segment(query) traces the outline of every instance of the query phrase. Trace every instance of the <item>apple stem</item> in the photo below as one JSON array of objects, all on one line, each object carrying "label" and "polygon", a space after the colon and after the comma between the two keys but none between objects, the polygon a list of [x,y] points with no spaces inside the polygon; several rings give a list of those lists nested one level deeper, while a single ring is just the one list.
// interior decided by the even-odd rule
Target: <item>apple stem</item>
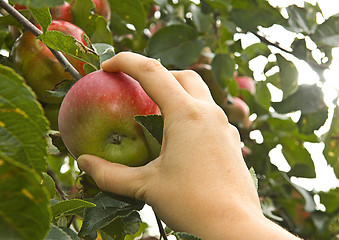
[{"label": "apple stem", "polygon": [[[21,14],[17,10],[4,0],[0,0],[0,6],[4,9],[12,16],[27,30],[37,37],[38,36],[42,34],[42,32],[33,24]],[[64,68],[66,72],[70,73],[76,80],[78,80],[83,77],[79,74],[79,73],[69,62],[61,52],[48,48],[57,59],[63,67]]]}]

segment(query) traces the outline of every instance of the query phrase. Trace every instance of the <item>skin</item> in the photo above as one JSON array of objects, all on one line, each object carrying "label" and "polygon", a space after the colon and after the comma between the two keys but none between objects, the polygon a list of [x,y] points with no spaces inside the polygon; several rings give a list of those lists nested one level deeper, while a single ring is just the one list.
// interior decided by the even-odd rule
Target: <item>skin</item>
[{"label": "skin", "polygon": [[114,72],[122,71],[137,79],[148,94],[158,105],[164,118],[164,132],[162,149],[159,157],[143,167],[129,167],[109,162],[95,156],[87,155],[82,155],[78,160],[79,167],[92,176],[102,190],[108,191],[142,200],[151,205],[159,217],[174,230],[187,232],[195,235],[205,240],[228,239],[251,239],[255,240],[272,239],[287,239],[292,240],[297,238],[263,216],[258,196],[250,175],[241,155],[241,147],[239,134],[236,128],[229,123],[226,115],[214,102],[208,89],[200,77],[194,71],[167,71],[158,61],[131,53],[121,53],[102,64],[104,70]]}]

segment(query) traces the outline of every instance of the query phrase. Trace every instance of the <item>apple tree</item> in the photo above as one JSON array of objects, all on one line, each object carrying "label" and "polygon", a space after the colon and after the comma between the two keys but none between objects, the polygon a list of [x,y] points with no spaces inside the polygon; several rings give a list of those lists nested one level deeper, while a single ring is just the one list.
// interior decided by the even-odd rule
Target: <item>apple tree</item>
[{"label": "apple tree", "polygon": [[[328,74],[335,64],[336,49],[339,45],[339,15],[325,16],[319,5],[306,2],[300,5],[276,6],[273,1],[259,0],[92,0],[0,0],[0,221],[0,239],[138,239],[147,237],[147,222],[142,220],[139,213],[145,203],[100,191],[90,177],[80,172],[76,165],[76,161],[67,150],[60,136],[57,120],[61,102],[72,85],[83,76],[100,69],[100,63],[121,51],[132,51],[158,59],[169,69],[192,69],[199,73],[208,86],[216,103],[225,111],[231,123],[239,129],[243,145],[243,156],[258,190],[264,214],[291,232],[305,239],[339,239],[339,189],[335,183],[327,183],[331,188],[322,190],[298,184],[298,179],[316,179],[318,171],[316,161],[308,146],[322,147],[321,156],[337,178],[339,177],[339,126],[338,87],[332,86],[330,99],[326,88],[337,80]],[[157,153],[161,144],[162,130],[162,118],[154,117],[135,117],[143,130],[153,155]],[[178,239],[198,239],[186,233],[178,233],[160,226],[160,236],[173,235]],[[306,67],[313,77],[304,82],[299,81],[302,70],[301,65]],[[287,168],[283,168],[277,163],[277,149]],[[78,30],[71,31],[68,24],[74,26]],[[55,21],[59,21],[60,26],[55,28]]]}]

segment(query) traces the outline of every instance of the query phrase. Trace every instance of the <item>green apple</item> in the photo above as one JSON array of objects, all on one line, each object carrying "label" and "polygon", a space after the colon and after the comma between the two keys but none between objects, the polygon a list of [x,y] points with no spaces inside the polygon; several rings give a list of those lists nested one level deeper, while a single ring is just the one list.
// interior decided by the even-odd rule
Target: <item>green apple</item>
[{"label": "green apple", "polygon": [[71,154],[76,158],[83,154],[90,154],[98,156],[112,162],[116,162],[131,166],[138,166],[147,163],[150,159],[149,147],[146,141],[142,127],[138,125],[134,118],[137,115],[145,115],[160,114],[160,110],[144,91],[138,82],[129,76],[123,73],[111,73],[99,70],[85,76],[73,85],[66,95],[61,105],[58,121],[60,134],[65,145]]},{"label": "green apple", "polygon": [[[70,74],[66,72],[59,62],[45,45],[41,41],[37,40],[33,34],[27,31],[25,31],[16,41],[12,49],[10,56],[12,60],[26,81],[29,86],[31,86],[40,101],[47,103],[55,103],[60,102],[60,98],[54,96],[49,93],[48,90],[53,90],[56,85],[67,79],[74,79]],[[87,44],[83,37],[84,31],[73,24],[65,21],[53,20],[48,29],[51,30],[57,30],[74,37],[85,45]],[[69,61],[79,72],[82,76],[86,74],[83,68],[84,63],[69,56],[65,55]]]}]

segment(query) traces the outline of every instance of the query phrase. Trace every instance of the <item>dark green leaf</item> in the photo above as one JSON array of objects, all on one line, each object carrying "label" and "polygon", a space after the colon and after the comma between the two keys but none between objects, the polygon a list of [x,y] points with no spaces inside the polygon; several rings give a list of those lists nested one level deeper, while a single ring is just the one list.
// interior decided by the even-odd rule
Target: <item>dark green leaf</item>
[{"label": "dark green leaf", "polygon": [[64,2],[64,0],[12,0],[12,2],[27,6],[28,7],[32,7],[39,8],[55,6],[62,5]]},{"label": "dark green leaf", "polygon": [[328,162],[333,168],[336,175],[339,179],[339,126],[339,107],[337,106],[334,111],[334,115],[332,121],[330,129],[326,134],[324,139],[325,147],[324,151],[323,152]]},{"label": "dark green leaf", "polygon": [[213,8],[218,11],[224,13],[222,14],[227,14],[229,12],[230,6],[229,2],[224,0],[204,0],[205,3],[207,3]]},{"label": "dark green leaf", "polygon": [[111,58],[115,55],[114,47],[108,44],[102,43],[96,43],[92,45],[98,55],[100,60],[100,65],[105,61]]},{"label": "dark green leaf", "polygon": [[150,115],[146,116],[135,116],[135,118],[139,125],[143,127],[145,137],[150,151],[151,159],[153,159],[159,156],[161,148],[162,141],[163,127],[163,120],[161,116],[159,115]]},{"label": "dark green leaf", "polygon": [[263,43],[259,42],[261,43],[255,43],[251,45],[244,49],[241,53],[243,59],[248,62],[249,61],[258,56],[261,55],[268,57],[269,54],[271,53],[267,45]]},{"label": "dark green leaf", "polygon": [[285,19],[281,15],[278,9],[273,8],[267,1],[255,0],[245,0],[241,1],[235,0],[231,0],[232,8],[230,15],[233,21],[241,28],[246,31],[251,31],[256,32],[258,26],[266,27],[270,27],[274,24],[280,24],[285,22]]},{"label": "dark green leaf", "polygon": [[235,70],[235,62],[233,58],[228,54],[217,54],[214,58],[211,64],[212,68],[213,78],[219,83],[222,88],[226,88],[229,84],[232,79],[233,79],[233,75]]},{"label": "dark green leaf", "polygon": [[279,86],[275,86],[279,88],[283,91],[283,97],[284,99],[295,92],[297,90],[298,86],[298,72],[293,62],[287,60],[282,56],[279,54],[276,55],[277,59],[277,62],[280,69],[279,76],[280,74],[280,79]]},{"label": "dark green leaf", "polygon": [[55,195],[56,190],[55,185],[55,183],[52,177],[46,173],[43,173],[43,185],[46,189],[49,195],[49,199],[53,199]]},{"label": "dark green leaf", "polygon": [[204,42],[198,38],[198,34],[195,29],[186,25],[172,25],[170,26],[161,28],[151,38],[148,43],[148,53],[151,57],[155,58],[159,58],[162,64],[167,65],[171,65],[176,66],[180,68],[185,68],[196,61],[200,55],[202,50],[204,46]]},{"label": "dark green leaf", "polygon": [[[110,0],[111,9],[112,11],[112,15],[115,15],[125,22],[125,24],[128,23],[133,25],[137,31],[141,33],[143,31],[146,24],[146,17],[147,17],[146,13],[142,4],[143,1],[127,0]],[[120,7],[115,7],[118,6]]]},{"label": "dark green leaf", "polygon": [[326,105],[324,105],[324,107],[322,109],[318,110],[318,112],[306,114],[302,114],[298,122],[298,126],[299,126],[301,132],[305,134],[311,134],[316,130],[317,130],[324,125],[328,117],[328,109]]},{"label": "dark green leaf", "polygon": [[178,233],[175,234],[181,238],[179,239],[186,240],[199,240],[201,239],[190,234],[182,232],[178,232]]},{"label": "dark green leaf", "polygon": [[330,46],[335,47],[339,46],[339,16],[335,15],[326,20],[325,22],[318,26],[312,38],[317,44],[317,45],[321,45],[324,44]]},{"label": "dark green leaf", "polygon": [[92,9],[93,10],[95,6],[91,0],[76,0],[72,6],[72,11],[74,20],[74,24],[78,26],[86,32],[90,39],[94,43],[104,43],[112,45],[113,43],[112,32],[108,28],[108,23],[104,17],[93,13]]},{"label": "dark green leaf", "polygon": [[89,234],[107,225],[112,222],[115,218],[119,217],[123,217],[129,215],[132,211],[136,210],[140,210],[144,204],[136,201],[134,203],[130,203],[118,200],[105,193],[98,193],[94,198],[92,202],[97,205],[96,207],[90,208],[85,209],[83,224],[79,233],[80,236],[84,236]]},{"label": "dark green leaf", "polygon": [[44,240],[73,240],[77,238],[73,238],[62,229],[52,224],[51,223],[50,232],[49,230],[48,234]]},{"label": "dark green leaf", "polygon": [[124,240],[127,234],[132,235],[139,231],[141,222],[141,219],[138,213],[139,212],[133,211],[127,216],[122,217],[118,217],[115,219],[108,225],[102,228],[103,231],[107,234],[111,236],[116,240]]},{"label": "dark green leaf", "polygon": [[13,164],[14,160],[0,152],[0,217],[0,225],[1,239],[5,239],[30,240],[34,239],[38,240],[42,240],[47,233],[49,228],[50,219],[50,215],[48,207],[49,201],[48,203],[47,193],[42,185],[40,176],[17,166]]},{"label": "dark green leaf", "polygon": [[52,49],[60,51],[69,55],[79,60],[87,63],[99,70],[100,66],[99,58],[94,51],[88,48],[78,41],[72,36],[64,34],[58,31],[48,31],[44,34],[40,35],[38,38],[45,44]]},{"label": "dark green leaf", "polygon": [[61,201],[51,206],[52,214],[53,217],[60,216],[58,215],[64,214],[68,212],[73,211],[78,209],[89,208],[95,207],[96,205],[90,202],[85,201],[80,199],[69,199],[71,200],[67,200]]},{"label": "dark green leaf", "polygon": [[287,113],[296,111],[301,110],[302,114],[310,114],[315,113],[327,107],[324,102],[324,96],[322,90],[318,86],[314,85],[308,85],[304,84],[299,86],[297,91],[292,94],[284,99],[284,100],[280,102],[272,103],[272,105],[277,112],[282,113]]},{"label": "dark green leaf", "polygon": [[327,192],[321,192],[319,193],[320,199],[322,204],[324,204],[326,208],[326,212],[331,213],[337,211],[339,208],[339,204],[338,206],[339,200],[339,188],[331,189],[331,190]]},{"label": "dark green leaf", "polygon": [[271,104],[271,94],[268,88],[266,83],[262,81],[258,81],[256,85],[256,89],[255,98],[257,102],[261,104],[264,108],[268,110],[270,108]]},{"label": "dark green leaf", "polygon": [[204,14],[202,11],[201,7],[199,7],[194,4],[192,4],[190,10],[192,13],[192,19],[194,23],[196,28],[197,28],[198,32],[206,32],[210,30],[208,29],[211,29],[213,25],[213,18],[212,14]]},{"label": "dark green leaf", "polygon": [[10,157],[16,164],[37,170],[39,172],[46,170],[47,141],[43,138],[46,136],[48,129],[48,124],[46,119],[43,114],[42,108],[35,98],[32,91],[24,83],[22,78],[11,69],[0,65],[0,151],[1,155]]},{"label": "dark green leaf", "polygon": [[46,32],[48,28],[52,21],[52,17],[50,13],[49,7],[39,8],[30,7],[28,8],[34,18],[39,24],[42,28],[43,32]]}]

